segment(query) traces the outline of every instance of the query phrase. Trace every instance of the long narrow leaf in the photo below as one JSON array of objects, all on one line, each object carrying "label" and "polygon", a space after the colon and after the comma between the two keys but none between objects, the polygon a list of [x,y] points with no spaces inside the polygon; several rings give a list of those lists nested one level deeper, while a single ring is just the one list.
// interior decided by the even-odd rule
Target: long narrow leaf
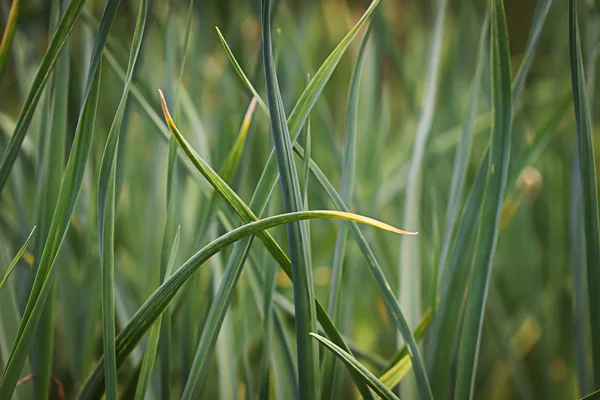
[{"label": "long narrow leaf", "polygon": [[[173,130],[173,134],[181,136],[180,143],[188,157],[196,157],[195,165],[198,169],[246,222],[256,220],[256,216],[252,213],[251,209],[258,210],[262,213],[274,188],[277,177],[275,170],[274,157],[272,152],[250,205],[246,206],[237,195],[220,180],[206,177],[215,173],[207,164],[194,153],[178,131]],[[350,42],[373,9],[371,6],[355,27],[330,56],[318,79],[311,80],[311,85],[321,85],[321,89],[335,67],[341,55]],[[370,266],[376,274],[378,283],[389,288],[384,276],[377,264],[374,255],[362,234],[358,225],[351,223],[351,229],[356,238],[360,241],[361,250],[365,253]],[[330,320],[323,306],[315,299],[318,320],[324,328],[330,338],[339,346],[349,351],[340,334]],[[279,246],[268,233],[259,236],[287,275],[291,278],[290,262]],[[161,133],[160,137],[166,140],[165,135],[168,130],[161,121],[137,88],[132,84],[132,95],[158,128],[157,132]],[[342,211],[349,211],[331,184],[312,160],[309,166],[321,184],[326,185],[325,189],[327,193],[334,201],[337,208]],[[250,246],[252,238],[241,240],[236,246],[230,261],[237,260],[237,268],[241,268],[247,250],[245,248]],[[108,50],[105,50],[106,57],[112,67],[123,80],[124,74]],[[320,92],[312,88],[310,92],[306,89],[303,102],[313,102],[312,97],[316,98]],[[294,150],[303,157],[303,149],[296,142]],[[192,172],[189,162],[184,162],[187,172]],[[183,161],[189,161],[185,157],[178,154]]]},{"label": "long narrow leaf", "polygon": [[577,14],[577,0],[569,0],[569,47],[571,78],[575,117],[577,133],[577,147],[579,155],[579,170],[581,179],[585,240],[585,249],[587,264],[587,270],[592,348],[593,389],[598,389],[600,385],[600,317],[596,312],[600,307],[600,288],[598,284],[600,280],[600,224],[598,210],[598,200],[593,139],[582,57]]},{"label": "long narrow leaf", "polygon": [[[420,384],[424,391],[428,385],[425,369],[415,341],[380,266],[371,248],[357,225],[350,223],[350,229],[368,263],[370,269],[380,289],[384,295],[384,300],[404,339],[411,349],[411,355]],[[330,74],[329,69],[333,69],[339,60],[338,49],[344,50],[357,31],[355,29],[367,20],[374,8],[379,2],[373,1],[361,19],[321,67],[301,97],[288,120],[288,126],[294,147],[294,151],[303,159],[304,151],[296,141],[299,134],[296,123],[296,115],[299,119],[301,114],[296,114],[296,110],[301,110],[300,105],[304,103],[313,104],[310,95],[317,95],[321,93],[312,87],[315,81],[327,79]],[[272,152],[258,184],[249,207],[260,215],[263,211],[274,188],[277,176],[274,170],[274,158]],[[310,161],[311,171],[339,210],[348,212],[348,207],[343,202],[333,186],[315,163]],[[317,312],[319,321],[325,329],[336,329],[317,301]],[[291,275],[284,265],[279,262],[289,276]],[[251,86],[251,82],[245,82],[247,86]],[[331,339],[332,332],[327,332]],[[337,58],[333,58],[334,52]],[[324,76],[325,71],[329,74]],[[323,323],[327,320],[327,325]]]},{"label": "long narrow leaf", "polygon": [[[100,209],[98,213],[99,219],[99,230],[101,266],[101,290],[103,347],[106,358],[105,368],[106,382],[106,396],[108,400],[117,400],[117,375],[115,349],[114,345],[115,333],[114,296],[114,230],[115,208],[115,186],[116,172],[115,161],[110,168],[110,173],[106,181],[99,184],[99,193],[104,199],[104,203],[98,202]],[[103,164],[107,162],[108,147],[106,148]]]},{"label": "long narrow leaf", "polygon": [[[169,140],[169,148],[167,170],[166,205],[166,217],[161,246],[159,273],[159,284],[163,283],[167,275],[168,263],[172,255],[170,245],[173,240],[176,210],[179,206],[175,188],[177,183],[178,158],[177,145],[175,140],[172,136]],[[171,368],[172,348],[171,310],[167,309],[161,318],[159,347],[160,351],[160,395],[162,399],[169,399],[171,395]],[[179,118],[180,103],[179,99],[188,51],[188,46],[192,27],[194,0],[190,0],[188,7],[183,43],[183,52],[180,63],[178,80],[173,83],[174,88],[175,110],[176,119]],[[174,52],[169,50],[173,47],[166,47],[166,51],[169,56],[168,65],[172,63],[170,58],[174,56]],[[169,30],[167,29],[167,41]],[[171,88],[172,84],[167,86]]]},{"label": "long narrow leaf", "polygon": [[[403,207],[404,207],[402,223],[417,231],[420,230],[423,172],[426,146],[434,119],[441,63],[444,23],[446,16],[447,0],[438,0],[436,4],[435,20],[429,54],[425,95],[420,115],[410,163]],[[398,284],[400,306],[404,309],[409,324],[416,324],[421,314],[421,275],[422,267],[420,259],[421,247],[419,239],[415,241],[402,238],[400,244]],[[425,388],[420,388],[422,398]],[[398,340],[402,340],[399,335]]]},{"label": "long narrow leaf", "polygon": [[[287,224],[288,239],[293,280],[294,301],[296,312],[296,337],[298,365],[299,399],[317,399],[319,391],[318,366],[318,349],[315,343],[309,337],[310,332],[316,331],[317,318],[314,302],[314,286],[312,272],[311,258],[308,245],[308,233],[304,223]],[[271,36],[271,8],[269,0],[262,0],[262,29],[263,59],[267,92],[271,121],[271,129],[273,134],[283,196],[284,210],[289,213],[303,210],[301,191],[282,101],[274,64]]]},{"label": "long narrow leaf", "polygon": [[78,18],[85,1],[86,0],[73,0],[69,4],[61,20],[39,67],[18,118],[16,126],[0,162],[0,193],[4,187],[24,139],[35,110],[43,92],[43,88],[55,64],[60,52],[66,41]]},{"label": "long narrow leaf", "polygon": [[[363,60],[371,31],[371,24],[369,24],[361,43],[353,74],[351,79],[346,110],[346,120],[342,169],[342,180],[340,192],[340,197],[344,203],[350,204],[354,193],[356,169],[357,133],[360,79]],[[330,290],[328,311],[334,323],[340,324],[340,303],[347,236],[346,226],[340,222],[338,228],[332,270],[332,281]],[[334,355],[326,352],[323,364],[323,398],[329,396],[333,391],[336,366]],[[310,167],[310,154],[305,154],[304,160],[307,173]]]},{"label": "long narrow leaf", "polygon": [[[367,241],[360,228],[357,224],[350,222],[348,226],[354,238],[365,258],[368,266],[383,296],[385,304],[406,344],[419,381],[419,386],[425,390],[429,385],[423,362],[414,337],[408,324],[405,319],[398,303],[389,285],[373,251]],[[332,201],[337,209],[341,211],[348,212],[348,208],[327,178],[318,166],[311,159],[310,167],[313,174],[328,196]],[[304,156],[304,151],[299,147],[294,149],[302,159]],[[319,318],[319,322],[324,323]]]},{"label": "long narrow leaf", "polygon": [[[294,150],[297,151],[299,146],[296,141],[301,132],[301,128],[315,103],[339,62],[341,57],[360,30],[370,18],[379,4],[381,0],[373,0],[367,9],[350,31],[330,54],[315,74],[295,105],[287,120],[288,130],[294,144]],[[275,151],[273,150],[270,155],[260,179],[250,204],[250,208],[258,215],[262,214],[270,196],[274,188],[277,177],[277,172],[275,156]],[[248,80],[245,74],[240,76],[248,88],[253,86]],[[251,92],[257,94],[256,89]]]},{"label": "long narrow leaf", "polygon": [[245,74],[237,61],[230,48],[218,27],[215,27],[220,40],[224,48],[227,55],[235,70],[242,79],[243,83],[245,84],[252,94],[257,101],[259,105],[264,112],[268,114],[269,112],[269,108],[264,102],[254,88],[250,83],[250,81]]},{"label": "long narrow leaf", "polygon": [[[227,201],[236,211],[245,222],[255,221],[258,219],[251,210],[237,195],[191,147],[175,126],[166,106],[165,99],[161,97],[165,117],[172,133],[187,156],[203,175],[211,184]],[[292,279],[291,266],[289,259],[274,240],[268,233],[259,233],[259,237],[267,247],[269,251],[281,266],[287,275]],[[319,321],[332,340],[342,348],[349,350],[343,339],[316,298],[315,300],[317,315]],[[232,275],[238,274],[242,267],[243,262],[250,246],[252,237],[243,241],[238,245],[228,263],[236,266],[232,268]],[[269,188],[271,193],[274,188]],[[358,381],[356,385],[362,385]],[[392,299],[393,294],[389,293]],[[382,278],[384,283],[386,278]],[[385,285],[389,288],[386,281]]]},{"label": "long narrow leaf", "polygon": [[[48,116],[48,121],[38,152],[41,165],[40,177],[41,183],[38,188],[37,203],[36,224],[40,227],[36,242],[34,256],[34,271],[37,271],[52,219],[53,214],[59,194],[64,165],[67,124],[67,111],[69,80],[69,60],[70,52],[68,40],[67,44],[62,51],[57,61],[53,79],[46,90],[45,109],[44,117]],[[51,377],[54,337],[55,333],[54,326],[55,290],[52,286],[38,326],[31,353],[32,371],[36,377],[33,384],[34,388],[34,396],[38,398],[48,398],[51,388]],[[50,32],[54,31],[66,6],[63,1],[53,1],[51,9]]]},{"label": "long narrow leaf", "polygon": [[[293,136],[293,143],[297,139],[302,120],[309,111],[343,53],[360,28],[368,19],[380,1],[374,1],[354,27],[328,58],[313,78],[294,109],[288,120],[290,132],[296,132]],[[386,304],[390,310],[403,335],[407,338],[411,335],[409,327],[405,324],[400,310],[380,267],[373,253],[357,225],[351,223],[350,228],[364,255],[380,289],[385,293]],[[277,176],[274,163],[275,159],[272,152],[250,204],[250,209],[254,210],[260,215],[263,211],[273,190]],[[220,181],[212,181],[207,178],[236,210],[245,221],[250,221],[257,217],[248,209],[244,210],[244,204],[233,200],[239,199],[232,191],[224,192],[226,188]],[[315,163],[311,161],[310,168],[338,209],[344,211],[348,210],[333,187]],[[290,277],[289,260],[268,234],[259,236],[265,243],[271,253]],[[329,319],[326,313],[317,301],[317,315],[320,322],[332,340],[342,348],[343,340]],[[245,253],[244,247],[249,246],[249,240],[245,240],[236,246],[233,255],[242,261],[241,255]],[[423,367],[418,352],[412,351],[416,358],[416,365],[421,377],[425,376]],[[200,160],[196,160],[196,165],[201,171],[208,166]],[[143,108],[151,116],[153,121],[160,125],[149,107]],[[293,149],[302,157],[303,149],[296,143]],[[407,340],[413,350],[417,347],[413,338]],[[145,102],[143,98],[136,96],[140,102]],[[133,91],[135,97],[137,92]]]},{"label": "long narrow leaf", "polygon": [[384,399],[393,400],[398,398],[391,390],[380,381],[376,377],[349,354],[327,339],[315,333],[309,334],[316,339],[329,349],[348,366],[348,368],[353,370],[362,376],[366,384],[367,384],[378,394]]},{"label": "long narrow leaf", "polygon": [[[448,261],[448,257],[459,216],[460,202],[467,173],[471,144],[473,125],[473,119],[476,109],[477,101],[482,74],[486,40],[488,36],[489,26],[489,14],[487,14],[481,29],[481,36],[478,51],[478,57],[475,75],[471,84],[469,96],[469,101],[459,144],[456,150],[451,185],[451,189],[446,216],[446,229],[438,262],[438,279],[443,279]],[[431,373],[432,388],[435,396],[442,396],[441,390],[448,377],[448,370],[453,349],[447,348],[438,348],[438,342],[443,337],[447,337],[449,333],[438,328],[447,317],[446,307],[454,307],[456,311],[459,307],[455,304],[442,303],[441,307],[443,314],[435,320],[429,346],[432,350],[429,354],[428,364],[432,366]]]},{"label": "long narrow leaf", "polygon": [[0,282],[0,292],[6,283],[11,273],[18,262],[25,251],[28,245],[31,240],[36,229],[36,227],[34,226],[22,247],[19,250],[11,262],[3,278]]},{"label": "long narrow leaf", "polygon": [[[251,101],[245,114],[237,137],[232,148],[227,156],[220,169],[218,174],[225,182],[229,183],[238,167],[246,144],[248,133],[256,105],[256,98],[254,97]],[[215,189],[210,197],[208,208],[201,223],[200,231],[198,235],[197,242],[203,240],[210,226],[211,219],[218,204],[219,194]]]},{"label": "long narrow leaf", "polygon": [[[243,265],[243,260],[247,254],[247,252],[239,262],[235,256],[229,259],[217,291],[214,296],[202,333],[194,358],[186,384],[183,396],[192,396],[196,387],[202,383],[208,368],[212,353],[217,342],[217,337],[225,319],[228,306],[241,272],[239,266]],[[230,180],[240,161],[256,102],[253,98],[243,119],[239,134],[234,145],[220,170],[219,176],[225,181]],[[214,190],[203,223],[202,230],[199,239],[203,238],[206,232],[218,200],[218,192]]]},{"label": "long narrow leaf", "polygon": [[490,55],[492,95],[492,128],[490,140],[489,169],[477,236],[476,253],[473,261],[474,268],[467,300],[463,330],[460,342],[457,380],[455,390],[455,398],[473,398],[475,378],[484,314],[484,310],[499,228],[500,215],[508,174],[510,151],[512,116],[512,103],[510,61],[510,54],[504,9],[502,0],[493,0],[491,8],[491,28]]},{"label": "long narrow leaf", "polygon": [[[489,159],[489,148],[481,163],[458,224],[457,231],[447,258],[447,265],[443,269],[441,297],[440,306],[431,330],[433,339],[430,344],[430,355],[429,364],[433,374],[434,395],[437,397],[445,395],[454,349],[456,345],[460,327],[460,315],[462,311],[462,300],[468,284],[471,263],[471,253],[476,231],[473,226],[477,225],[478,211],[482,204],[488,170]],[[533,34],[534,31],[539,31],[544,23],[547,12],[536,12],[536,18],[527,44],[524,58],[512,86],[512,97],[514,105],[519,101],[520,87],[524,85],[540,34]],[[544,133],[539,138],[530,148],[532,152],[538,154],[543,147],[546,130],[542,129]],[[543,10],[550,5],[551,1],[541,0],[537,8]],[[511,176],[510,182],[515,182],[520,172],[518,168]],[[523,156],[524,162],[528,158]]]},{"label": "long narrow leaf", "polygon": [[553,0],[538,0],[531,28],[527,42],[528,43],[520,66],[512,85],[512,89],[513,103],[516,105],[524,87],[526,78],[532,62],[535,51],[536,45],[539,40],[542,30],[543,25],[552,4]]},{"label": "long narrow leaf", "polygon": [[8,16],[8,20],[0,43],[0,81],[1,81],[7,65],[9,56],[16,30],[18,18],[19,16],[20,0],[13,0],[11,8]]},{"label": "long narrow leaf", "polygon": [[130,53],[126,78],[121,98],[107,138],[101,163],[98,187],[98,227],[99,249],[102,268],[102,309],[104,354],[106,358],[105,366],[107,399],[116,400],[117,396],[117,374],[115,348],[114,281],[114,255],[115,193],[117,160],[119,137],[130,85],[142,41],[147,11],[147,0],[141,0]]},{"label": "long narrow leaf", "polygon": [[[59,196],[46,243],[44,247],[30,296],[27,303],[18,334],[0,384],[0,397],[9,397],[13,392],[28,349],[36,328],[53,280],[53,266],[65,236],[78,198],[89,153],[95,120],[99,90],[101,55],[119,4],[121,0],[107,0],[102,19],[94,43],[89,66],[82,109],[80,113],[74,141],[62,182]],[[65,11],[55,35],[56,41],[52,40],[50,47],[53,51],[47,52],[34,81],[32,89],[24,107],[0,167],[0,190],[6,180],[26,131],[43,86],[61,48],[64,43],[81,8],[82,2],[74,0]]]},{"label": "long narrow leaf", "polygon": [[[151,295],[118,335],[116,340],[117,358],[117,366],[121,365],[134,349],[156,320],[166,308],[181,287],[202,264],[219,251],[243,238],[256,234],[270,228],[288,223],[312,219],[339,219],[361,223],[399,234],[407,233],[382,222],[366,217],[350,213],[325,210],[314,210],[283,214],[254,221],[230,231],[205,246],[180,267]],[[79,398],[85,399],[92,398],[97,398],[103,394],[104,372],[104,358],[102,358],[80,391]]]},{"label": "long narrow leaf", "polygon": [[75,139],[63,179],[60,193],[46,244],[43,251],[33,288],[24,313],[17,337],[14,344],[5,370],[0,383],[0,398],[10,398],[17,382],[21,370],[25,362],[26,355],[46,300],[53,278],[53,268],[56,257],[64,239],[77,201],[89,152],[95,119],[100,78],[100,73],[96,70],[85,105],[82,112]]},{"label": "long narrow leaf", "polygon": [[489,14],[487,14],[482,26],[481,33],[481,37],[478,50],[477,64],[470,90],[467,110],[459,143],[456,150],[452,176],[451,189],[446,215],[446,230],[442,249],[439,260],[438,271],[440,277],[443,273],[447,257],[460,209],[459,204],[463,191],[469,160],[472,140],[473,122],[477,108],[480,83],[482,75],[485,46],[487,37],[489,22]]},{"label": "long narrow leaf", "polygon": [[580,399],[581,400],[593,400],[600,399],[600,390],[598,390],[591,393]]},{"label": "long narrow leaf", "polygon": [[[135,393],[135,400],[143,400],[145,396],[151,377],[160,337],[161,325],[162,317],[154,323],[150,330],[148,342],[144,355]],[[171,275],[175,262],[176,255],[179,247],[180,235],[180,229],[178,229],[173,242],[170,252],[170,256],[165,277],[167,278]]]}]

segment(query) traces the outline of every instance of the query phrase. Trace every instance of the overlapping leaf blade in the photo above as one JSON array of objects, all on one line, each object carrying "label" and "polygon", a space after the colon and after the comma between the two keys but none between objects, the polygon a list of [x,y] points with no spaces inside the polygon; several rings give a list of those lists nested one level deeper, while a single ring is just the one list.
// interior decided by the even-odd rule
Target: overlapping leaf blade
[{"label": "overlapping leaf blade", "polygon": [[[218,335],[226,316],[226,312],[234,290],[241,273],[241,268],[248,253],[246,252],[239,261],[236,257],[230,257],[213,300],[207,317],[186,384],[183,397],[192,397],[196,387],[201,384],[206,374],[213,351],[216,344]],[[221,167],[219,176],[225,181],[229,181],[239,164],[242,155],[255,106],[254,98],[250,103],[244,118],[236,141],[228,156]],[[207,231],[219,199],[219,193],[215,190],[211,196],[210,202],[203,221],[199,239],[202,240]]]},{"label": "overlapping leaf blade", "polygon": [[0,383],[0,397],[10,398],[15,387],[37,324],[52,282],[54,261],[64,239],[78,196],[89,151],[95,119],[95,114],[99,88],[100,74],[97,69],[93,76],[88,97],[82,112],[76,136],[62,182],[59,197],[50,229],[48,239],[43,251],[33,288],[25,310],[17,337],[12,349],[10,357]]},{"label": "overlapping leaf blade", "polygon": [[[38,152],[38,159],[41,164],[41,170],[39,174],[41,182],[38,188],[37,203],[36,223],[40,228],[36,242],[34,256],[34,270],[38,269],[40,260],[45,244],[59,192],[64,166],[67,123],[67,111],[69,80],[69,62],[70,50],[68,45],[69,41],[57,60],[52,80],[46,89],[46,97],[43,103],[44,107],[45,129]],[[54,339],[54,325],[55,291],[52,286],[43,311],[31,351],[31,360],[34,373],[36,377],[34,381],[34,396],[40,398],[48,398],[50,391],[52,362]],[[51,7],[50,30],[55,31],[56,26],[66,6],[60,1],[53,1]]]},{"label": "overlapping leaf blade", "polygon": [[311,335],[335,354],[339,358],[351,369],[356,373],[358,373],[371,388],[384,399],[393,400],[398,398],[394,393],[348,353],[343,350],[327,339],[315,333],[311,333]]},{"label": "overlapping leaf blade", "polygon": [[[143,400],[146,395],[147,390],[150,380],[159,342],[162,322],[162,317],[154,323],[150,330],[147,347],[143,358],[135,394],[135,400]],[[165,274],[165,278],[168,278],[172,273],[174,267],[176,255],[179,247],[180,237],[180,228],[177,229],[170,252],[170,256]]]},{"label": "overlapping leaf blade", "polygon": [[[434,393],[436,397],[444,395],[447,385],[453,354],[461,324],[462,300],[467,287],[470,274],[471,258],[475,234],[474,227],[479,216],[478,210],[483,202],[483,196],[488,168],[488,151],[481,163],[461,216],[456,227],[456,233],[446,261],[440,259],[440,271],[442,271],[440,308],[437,313],[431,329],[433,339],[430,344],[429,364],[433,377]],[[512,94],[513,104],[517,104],[539,39],[539,32],[544,23],[551,1],[541,0],[538,4],[538,9],[532,30],[528,40],[524,57],[512,87]],[[539,154],[547,143],[546,139],[553,129],[551,122],[547,129],[541,128],[542,133],[528,149],[529,155],[533,157]],[[510,182],[515,182],[523,167],[534,159],[523,154],[519,167],[511,175]]]},{"label": "overlapping leaf blade", "polygon": [[[459,206],[466,177],[472,138],[473,118],[476,110],[477,100],[482,73],[486,39],[489,28],[489,17],[486,17],[481,30],[481,35],[477,65],[475,75],[471,84],[468,107],[464,122],[460,141],[455,154],[450,196],[446,216],[446,229],[438,262],[438,275],[443,277],[448,263],[448,259],[459,214]],[[441,327],[451,322],[456,324],[456,316],[460,309],[457,304],[443,301],[440,306],[440,313],[435,320],[429,344],[430,350],[427,363],[432,366],[430,370],[433,391],[435,396],[441,396],[441,388],[448,378],[448,370],[453,350],[446,344],[438,346],[438,341],[443,340],[449,336],[455,338],[459,331],[451,332]],[[442,284],[443,290],[441,295],[445,300],[449,286]],[[460,281],[464,282],[467,278],[463,276]],[[453,252],[454,260],[457,253]],[[466,260],[460,263],[466,265]],[[448,274],[454,271],[453,267]],[[443,278],[441,282],[446,282]]]},{"label": "overlapping leaf blade", "polygon": [[[420,231],[423,172],[426,146],[434,119],[440,72],[444,26],[446,16],[447,0],[440,0],[436,2],[435,20],[428,59],[425,94],[417,128],[409,169],[405,197],[403,201],[403,223],[416,231]],[[398,298],[401,306],[406,314],[407,321],[411,324],[416,324],[420,318],[421,310],[421,292],[422,280],[421,247],[419,238],[414,241],[403,238],[400,243],[398,285]],[[403,337],[398,336],[399,343]]]},{"label": "overlapping leaf blade", "polygon": [[85,1],[86,0],[72,0],[66,9],[37,72],[17,121],[17,124],[0,162],[0,192],[2,191],[10,173],[26,134],[34,112],[43,92],[44,87],[57,60],[61,50],[69,36],[78,18]]},{"label": "overlapping leaf blade", "polygon": [[99,250],[102,267],[102,298],[103,344],[105,357],[106,392],[107,399],[116,400],[117,396],[117,375],[115,341],[114,286],[114,233],[116,201],[115,192],[118,148],[122,122],[131,82],[136,62],[142,42],[147,11],[147,0],[141,0],[129,57],[128,68],[121,98],[118,105],[115,116],[112,122],[102,157],[98,187],[98,228]]},{"label": "overlapping leaf blade", "polygon": [[[401,311],[374,253],[357,224],[350,223],[349,227],[361,251],[367,260],[367,264],[384,296],[385,303],[404,339],[411,349],[413,360],[416,366],[416,370],[419,377],[420,387],[423,392],[428,391],[427,378],[423,364],[415,342],[409,327],[404,318]],[[277,175],[273,173],[274,163],[273,152],[272,152],[260,180],[250,204],[252,210],[258,210],[258,214],[262,213],[273,190]],[[305,150],[295,141],[301,132],[291,129],[295,126],[295,112],[301,102],[308,102],[308,100],[303,100],[304,96],[316,91],[311,86],[317,78],[324,79],[320,73],[325,67],[332,68],[336,65],[328,59],[313,78],[294,109],[288,120],[288,125],[294,146],[294,151],[303,159]],[[310,160],[310,168],[316,179],[339,210],[348,212],[348,207],[342,200],[333,186],[314,161]],[[325,313],[317,303],[317,312],[319,320],[325,329],[326,326],[334,328],[329,319],[324,326]],[[375,0],[355,27],[364,22],[376,4]],[[333,56],[351,34],[356,35],[356,30],[352,30],[329,58]],[[245,82],[246,86],[251,86],[251,82]],[[327,332],[331,339],[331,333]]]},{"label": "overlapping leaf blade", "polygon": [[[298,364],[299,398],[304,399],[317,399],[319,395],[318,350],[315,342],[310,339],[309,334],[316,331],[317,318],[313,298],[315,297],[312,270],[312,266],[306,224],[301,223],[287,225],[288,240],[293,280],[294,301],[296,314],[296,337]],[[269,0],[262,0],[262,27],[263,59],[267,92],[271,121],[271,129],[274,140],[283,198],[284,209],[287,213],[301,211],[303,207],[300,185],[288,130],[273,57],[273,48],[271,36],[271,6]]]},{"label": "overlapping leaf blade", "polygon": [[[344,145],[344,152],[342,166],[342,180],[340,192],[341,199],[347,204],[351,204],[355,186],[358,118],[360,78],[364,55],[369,39],[371,31],[370,23],[361,43],[354,71],[351,79],[346,111],[346,119]],[[332,270],[332,281],[330,290],[328,311],[334,323],[340,325],[340,304],[342,285],[344,259],[346,248],[347,233],[346,226],[340,222],[338,228]],[[334,355],[326,352],[323,363],[323,398],[327,397],[333,390],[336,365]],[[307,178],[310,167],[310,155],[307,148],[307,153],[304,158],[305,168],[305,180]]]},{"label": "overlapping leaf blade", "polygon": [[[102,19],[96,36],[89,66],[83,103],[76,130],[75,138],[63,178],[57,204],[31,292],[27,303],[18,334],[0,384],[0,397],[9,397],[13,392],[21,369],[51,286],[53,278],[53,266],[65,236],[77,201],[90,148],[96,113],[99,88],[101,55],[119,4],[120,0],[107,0]],[[0,190],[5,182],[15,159],[43,87],[56,60],[59,50],[64,44],[84,2],[74,0],[67,8],[59,24],[55,35],[41,65],[20,116],[14,133],[0,165]]]},{"label": "overlapping leaf blade", "polygon": [[600,289],[597,285],[600,281],[600,225],[598,209],[598,200],[593,140],[582,56],[577,13],[577,0],[569,0],[569,52],[572,88],[577,136],[577,147],[579,158],[579,171],[581,180],[585,241],[585,250],[587,266],[587,272],[592,352],[593,388],[597,390],[600,386],[600,318],[597,312],[600,307]]},{"label": "overlapping leaf blade", "polygon": [[455,398],[473,398],[474,386],[485,306],[491,270],[498,236],[500,215],[508,174],[510,151],[512,116],[512,105],[510,55],[505,13],[502,0],[493,0],[491,7],[490,59],[492,94],[492,126],[489,145],[489,164],[476,242],[476,250],[473,261],[473,269],[466,306],[464,323],[460,341],[457,380],[455,390]]},{"label": "overlapping leaf blade", "polygon": [[[248,223],[228,232],[201,249],[189,259],[180,267],[154,292],[138,310],[116,338],[117,366],[121,365],[169,304],[180,288],[201,265],[219,251],[245,237],[260,233],[267,229],[288,223],[311,219],[323,218],[338,219],[363,223],[385,230],[401,234],[405,232],[382,222],[366,217],[346,212],[323,210],[315,210],[313,211],[303,211],[294,213],[282,214]],[[102,395],[104,379],[103,357],[82,388],[78,397],[83,399],[96,398]]]}]

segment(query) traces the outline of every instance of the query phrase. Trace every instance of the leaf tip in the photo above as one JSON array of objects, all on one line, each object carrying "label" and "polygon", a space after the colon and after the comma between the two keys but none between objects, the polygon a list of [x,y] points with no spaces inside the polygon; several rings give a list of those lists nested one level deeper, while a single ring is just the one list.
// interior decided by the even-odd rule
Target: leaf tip
[{"label": "leaf tip", "polygon": [[160,96],[161,104],[163,112],[164,115],[168,125],[171,125],[172,121],[172,119],[168,109],[164,95],[161,89],[158,89],[158,91]]},{"label": "leaf tip", "polygon": [[257,97],[253,96],[250,103],[246,113],[244,117],[243,124],[244,129],[248,129],[250,123],[252,119],[252,116],[254,112],[257,102]]},{"label": "leaf tip", "polygon": [[418,232],[414,232],[402,230],[394,227],[392,227],[391,231],[399,234],[406,235],[412,235],[410,236],[418,235]]}]

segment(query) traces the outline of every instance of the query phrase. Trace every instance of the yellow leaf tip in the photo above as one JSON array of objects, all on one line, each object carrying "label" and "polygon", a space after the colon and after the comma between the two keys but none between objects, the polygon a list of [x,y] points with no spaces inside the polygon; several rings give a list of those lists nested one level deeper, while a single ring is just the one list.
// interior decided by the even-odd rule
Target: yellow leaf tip
[{"label": "yellow leaf tip", "polygon": [[168,123],[171,119],[171,117],[168,109],[166,103],[166,99],[165,101],[164,95],[161,89],[158,89],[159,94],[160,96],[161,104],[163,111],[163,113]]},{"label": "yellow leaf tip", "polygon": [[404,235],[417,235],[418,233],[419,232],[414,232],[406,231],[395,228],[391,231],[393,232]]}]

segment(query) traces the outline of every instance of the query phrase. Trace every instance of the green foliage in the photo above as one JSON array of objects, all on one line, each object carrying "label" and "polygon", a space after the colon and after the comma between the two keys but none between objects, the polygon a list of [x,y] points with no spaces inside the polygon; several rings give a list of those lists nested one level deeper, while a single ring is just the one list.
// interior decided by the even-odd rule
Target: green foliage
[{"label": "green foliage", "polygon": [[600,222],[598,214],[598,201],[595,158],[589,106],[584,71],[577,13],[577,1],[569,0],[569,54],[572,88],[577,136],[577,147],[579,163],[579,171],[582,187],[585,248],[587,267],[590,319],[590,325],[592,357],[593,388],[597,390],[600,386],[600,324],[600,318],[596,311],[600,306],[600,295],[598,285],[600,277]]},{"label": "green foliage", "polygon": [[600,379],[600,274],[600,235],[596,173],[596,61],[600,27],[598,2],[536,0],[471,2],[357,1],[294,2],[290,1],[72,1],[26,2],[15,0],[0,5],[0,373],[0,399],[61,398],[97,398],[342,399],[597,398]]}]

